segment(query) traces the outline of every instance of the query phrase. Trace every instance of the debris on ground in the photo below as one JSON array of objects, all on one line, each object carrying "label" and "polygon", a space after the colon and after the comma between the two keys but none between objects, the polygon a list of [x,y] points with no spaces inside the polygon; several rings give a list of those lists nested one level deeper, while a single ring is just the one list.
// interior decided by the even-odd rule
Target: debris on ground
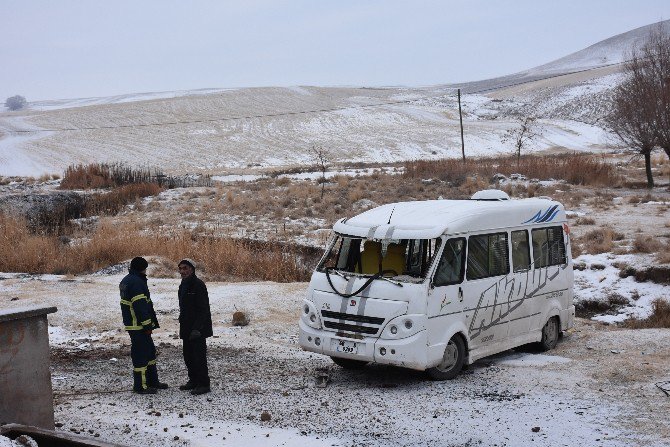
[{"label": "debris on ground", "polygon": [[247,326],[250,322],[249,318],[245,312],[241,311],[237,311],[233,313],[232,322],[234,326]]}]

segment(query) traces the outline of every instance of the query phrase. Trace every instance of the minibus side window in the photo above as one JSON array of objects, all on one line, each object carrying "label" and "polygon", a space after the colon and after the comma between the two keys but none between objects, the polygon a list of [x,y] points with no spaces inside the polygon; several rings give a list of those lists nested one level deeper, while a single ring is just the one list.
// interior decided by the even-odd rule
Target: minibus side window
[{"label": "minibus side window", "polygon": [[530,269],[530,257],[528,231],[524,230],[511,232],[512,248],[512,255],[513,271],[516,272],[525,271]]},{"label": "minibus side window", "polygon": [[420,276],[422,271],[422,267],[425,263],[426,250],[425,249],[425,244],[423,240],[410,240],[409,245],[407,259],[407,266],[406,273],[410,275]]},{"label": "minibus side window", "polygon": [[338,237],[334,244],[317,269],[319,271],[323,271],[327,268],[334,268],[345,271],[353,272],[355,267],[360,261],[361,239],[345,237]]},{"label": "minibus side window", "polygon": [[469,241],[469,246],[467,266],[467,280],[473,280],[502,275],[509,273],[509,253],[507,239],[507,233],[498,233],[494,234],[470,236]]},{"label": "minibus side window", "polygon": [[441,239],[424,239],[408,240],[407,260],[405,270],[405,274],[415,277],[425,277],[426,274],[433,260],[433,254],[438,251]]},{"label": "minibus side window", "polygon": [[355,264],[360,256],[360,239],[343,238],[343,241],[339,252],[337,264],[337,269],[347,271],[352,271]]},{"label": "minibus side window", "polygon": [[317,270],[322,271],[326,268],[336,268],[338,260],[338,256],[341,250],[343,238],[338,236],[334,243],[332,245],[330,249],[324,257],[322,261],[318,266]]},{"label": "minibus side window", "polygon": [[433,284],[435,287],[459,284],[463,281],[465,258],[465,251],[466,242],[465,238],[459,238],[457,239],[449,239],[446,244],[435,273]]},{"label": "minibus side window", "polygon": [[565,246],[563,236],[563,230],[561,226],[555,226],[546,228],[532,229],[532,237],[534,264],[535,268],[540,268],[555,265],[566,264],[566,257]]}]

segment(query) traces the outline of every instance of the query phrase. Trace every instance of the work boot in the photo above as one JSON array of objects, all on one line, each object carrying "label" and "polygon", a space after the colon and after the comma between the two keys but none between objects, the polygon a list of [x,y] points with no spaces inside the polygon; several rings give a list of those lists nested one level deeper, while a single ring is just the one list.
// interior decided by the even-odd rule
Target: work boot
[{"label": "work boot", "polygon": [[157,389],[156,388],[148,387],[144,389],[136,390],[134,389],[133,391],[138,394],[155,394],[157,393]]},{"label": "work boot", "polygon": [[179,389],[185,391],[187,391],[192,390],[196,388],[196,384],[190,380],[185,384],[180,386],[179,385]]},{"label": "work boot", "polygon": [[199,395],[209,393],[211,390],[210,386],[197,386],[191,391],[191,395]]},{"label": "work boot", "polygon": [[169,388],[168,384],[160,382],[159,382],[149,385],[149,387],[157,389],[167,389]]}]

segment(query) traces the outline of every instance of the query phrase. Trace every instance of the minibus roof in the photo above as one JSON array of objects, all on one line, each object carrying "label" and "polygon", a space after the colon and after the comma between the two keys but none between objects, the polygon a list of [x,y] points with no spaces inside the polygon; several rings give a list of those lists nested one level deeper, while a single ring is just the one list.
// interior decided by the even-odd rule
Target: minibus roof
[{"label": "minibus roof", "polygon": [[371,239],[429,239],[438,237],[444,234],[455,234],[529,226],[546,225],[552,223],[562,223],[566,221],[565,210],[559,202],[545,198],[532,198],[516,200],[437,200],[400,202],[380,206],[348,219],[342,219],[333,226],[334,231],[340,234]]}]

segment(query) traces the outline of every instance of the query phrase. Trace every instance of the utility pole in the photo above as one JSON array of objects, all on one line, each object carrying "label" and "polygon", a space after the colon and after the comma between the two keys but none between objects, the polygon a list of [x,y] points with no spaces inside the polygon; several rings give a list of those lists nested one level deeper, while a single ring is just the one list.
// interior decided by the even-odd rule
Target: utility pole
[{"label": "utility pole", "polygon": [[461,92],[460,87],[457,91],[458,95],[458,104],[459,110],[460,128],[461,140],[462,150],[462,154],[463,162],[465,162],[465,151],[464,142],[463,121],[462,117],[461,100]]}]

